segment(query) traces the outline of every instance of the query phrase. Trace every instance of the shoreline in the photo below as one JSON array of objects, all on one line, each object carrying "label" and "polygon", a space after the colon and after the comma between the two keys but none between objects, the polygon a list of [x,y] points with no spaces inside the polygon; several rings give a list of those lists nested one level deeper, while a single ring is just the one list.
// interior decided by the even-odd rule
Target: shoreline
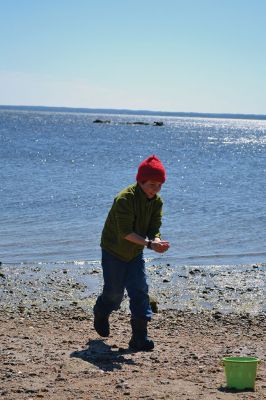
[{"label": "shoreline", "polygon": [[[224,313],[253,314],[266,313],[266,306],[264,297],[266,277],[266,264],[240,265],[183,266],[177,266],[169,264],[155,264],[151,261],[146,261],[146,268],[150,294],[156,301],[160,310],[172,309],[198,312],[206,310]],[[47,263],[42,265],[33,265],[23,264],[17,265],[1,264],[0,269],[0,298],[2,309],[14,311],[19,308],[30,310],[62,309],[77,306],[86,311],[90,312],[95,299],[102,287],[102,272],[100,263],[52,264]],[[121,307],[124,311],[128,309],[128,301],[126,292]]]}]

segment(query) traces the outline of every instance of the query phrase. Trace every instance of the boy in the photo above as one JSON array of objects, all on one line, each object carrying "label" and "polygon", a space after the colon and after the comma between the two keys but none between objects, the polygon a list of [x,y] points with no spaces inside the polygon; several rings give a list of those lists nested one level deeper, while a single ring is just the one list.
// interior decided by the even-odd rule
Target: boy
[{"label": "boy", "polygon": [[154,349],[154,343],[147,335],[147,323],[151,320],[152,312],[149,301],[145,270],[145,263],[143,257],[143,248],[146,247],[158,253],[163,253],[169,249],[169,242],[161,240],[160,231],[163,202],[158,194],[166,177],[164,166],[157,157],[153,155],[144,160],[139,166],[135,184],[128,186],[117,195],[109,212],[102,233],[101,241],[102,253],[102,264],[104,283],[102,294],[97,299],[94,309],[94,327],[99,335],[105,337],[109,336],[109,315],[114,310],[118,310],[124,295],[124,290],[127,290],[130,302],[132,336],[128,346],[135,350],[150,350]]}]

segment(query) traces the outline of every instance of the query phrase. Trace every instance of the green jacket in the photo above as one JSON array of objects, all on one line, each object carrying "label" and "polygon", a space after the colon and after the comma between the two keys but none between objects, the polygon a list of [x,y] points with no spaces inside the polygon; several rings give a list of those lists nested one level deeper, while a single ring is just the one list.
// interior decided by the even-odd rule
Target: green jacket
[{"label": "green jacket", "polygon": [[102,233],[101,242],[101,247],[118,258],[126,262],[130,261],[143,251],[144,246],[137,245],[123,238],[133,232],[145,238],[153,239],[160,236],[160,230],[162,215],[162,208],[163,202],[158,194],[153,199],[148,199],[145,194],[137,183],[135,183],[122,190],[115,198],[106,220]]}]

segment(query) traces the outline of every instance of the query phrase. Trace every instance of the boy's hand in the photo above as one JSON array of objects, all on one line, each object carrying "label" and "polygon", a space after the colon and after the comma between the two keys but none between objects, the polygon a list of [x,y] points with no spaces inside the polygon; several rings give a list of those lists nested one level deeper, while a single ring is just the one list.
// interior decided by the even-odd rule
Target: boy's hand
[{"label": "boy's hand", "polygon": [[169,249],[170,245],[171,244],[167,241],[161,240],[155,239],[157,240],[152,241],[151,245],[151,249],[159,253],[163,253]]},{"label": "boy's hand", "polygon": [[[160,238],[156,237],[155,239],[151,241],[151,249],[159,253],[163,253],[169,249],[170,245],[168,241],[161,240]],[[131,233],[125,236],[125,239],[136,244],[139,244],[143,246],[148,243],[147,242],[147,239],[144,240],[144,238],[134,232]]]}]

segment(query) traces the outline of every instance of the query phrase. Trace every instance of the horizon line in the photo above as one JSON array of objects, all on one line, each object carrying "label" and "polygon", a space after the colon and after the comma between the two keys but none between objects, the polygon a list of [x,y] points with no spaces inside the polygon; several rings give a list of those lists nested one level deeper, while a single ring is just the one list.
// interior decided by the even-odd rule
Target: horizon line
[{"label": "horizon line", "polygon": [[90,113],[92,112],[103,113],[107,111],[117,114],[117,113],[126,114],[124,113],[132,114],[151,115],[166,116],[170,116],[207,117],[215,118],[219,117],[223,118],[244,119],[253,119],[266,120],[266,114],[247,113],[249,114],[241,113],[213,112],[206,112],[184,111],[162,111],[156,110],[138,109],[116,108],[106,108],[98,107],[100,108],[79,107],[63,106],[23,105],[8,105],[0,104],[0,109],[16,109],[18,110],[29,109],[41,111],[47,109],[58,111],[81,112],[86,112]]}]

